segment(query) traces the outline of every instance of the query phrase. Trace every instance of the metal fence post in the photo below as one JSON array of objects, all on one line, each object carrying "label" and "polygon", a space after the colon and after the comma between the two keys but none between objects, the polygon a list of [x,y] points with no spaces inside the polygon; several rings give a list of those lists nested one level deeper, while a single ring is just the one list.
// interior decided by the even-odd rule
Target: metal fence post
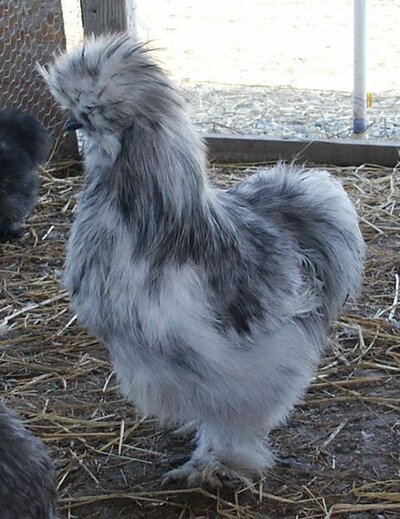
[{"label": "metal fence post", "polygon": [[367,100],[366,87],[366,14],[367,0],[354,0],[354,77],[353,100],[353,134],[356,136],[363,136],[367,128],[366,109]]}]

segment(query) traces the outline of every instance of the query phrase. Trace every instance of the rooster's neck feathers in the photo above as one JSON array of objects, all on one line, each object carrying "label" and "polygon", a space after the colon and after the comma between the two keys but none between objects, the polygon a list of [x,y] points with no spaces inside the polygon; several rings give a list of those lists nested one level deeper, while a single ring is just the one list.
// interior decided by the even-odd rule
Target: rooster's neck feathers
[{"label": "rooster's neck feathers", "polygon": [[85,159],[88,184],[96,185],[97,193],[100,186],[115,190],[121,198],[121,205],[125,213],[142,210],[141,202],[152,200],[176,220],[193,217],[202,213],[211,202],[212,194],[205,175],[206,152],[203,143],[187,114],[185,101],[161,68],[152,58],[146,47],[125,34],[95,39],[90,39],[71,53],[60,56],[48,70],[42,68],[41,72],[61,106],[71,111],[76,119],[81,123],[85,139]]}]

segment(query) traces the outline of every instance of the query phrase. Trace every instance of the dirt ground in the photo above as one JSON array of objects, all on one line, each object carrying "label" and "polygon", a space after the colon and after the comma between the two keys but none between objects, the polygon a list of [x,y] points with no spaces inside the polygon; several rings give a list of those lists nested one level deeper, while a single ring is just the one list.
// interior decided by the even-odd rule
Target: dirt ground
[{"label": "dirt ground", "polygon": [[[153,41],[165,66],[180,82],[197,83],[211,83],[235,85],[288,86],[292,88],[352,92],[353,64],[353,0],[336,0],[332,2],[322,2],[318,0],[257,0],[204,0],[200,2],[184,2],[177,0],[127,0],[128,4],[136,7],[136,32],[141,39]],[[397,35],[400,24],[400,3],[392,0],[367,0],[367,85],[369,91],[379,93],[400,89],[400,40]],[[79,9],[79,0],[62,0],[68,46],[75,44],[83,37]]]},{"label": "dirt ground", "polygon": [[[161,48],[160,57],[170,71],[181,81],[271,86],[290,86],[297,89],[306,89],[352,91],[353,43],[353,0],[336,0],[332,2],[322,2],[318,0],[253,0],[249,3],[242,0],[204,0],[200,2],[180,2],[176,0],[137,0],[139,34],[145,39],[154,40],[154,45]],[[400,40],[397,33],[400,22],[400,3],[392,0],[367,0],[367,67],[368,71],[367,82],[369,91],[378,92],[400,89]]]},{"label": "dirt ground", "polygon": [[[190,453],[190,443],[159,427],[154,419],[143,420],[119,394],[106,348],[91,337],[74,321],[61,282],[65,246],[82,180],[76,166],[49,168],[43,175],[40,201],[24,238],[12,244],[0,245],[2,306],[0,310],[0,396],[23,416],[29,428],[46,443],[56,464],[62,518],[103,519],[119,518],[180,519],[226,518],[230,519],[307,518],[393,519],[400,516],[400,345],[397,276],[400,264],[399,170],[376,168],[328,168],[341,178],[356,204],[369,248],[364,291],[358,303],[349,305],[332,330],[332,344],[306,396],[286,423],[274,431],[271,440],[278,457],[276,466],[255,487],[219,491],[179,488],[160,489],[162,474]],[[210,173],[215,183],[226,185],[239,180],[256,169],[236,166],[213,166]]]}]

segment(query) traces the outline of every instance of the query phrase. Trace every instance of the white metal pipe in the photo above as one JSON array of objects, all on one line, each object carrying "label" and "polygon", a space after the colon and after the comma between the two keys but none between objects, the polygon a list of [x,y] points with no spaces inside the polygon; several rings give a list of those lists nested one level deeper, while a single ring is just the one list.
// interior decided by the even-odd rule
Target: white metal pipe
[{"label": "white metal pipe", "polygon": [[353,135],[361,136],[365,133],[367,126],[366,108],[367,104],[366,79],[366,22],[367,0],[354,0],[354,74],[353,97]]}]

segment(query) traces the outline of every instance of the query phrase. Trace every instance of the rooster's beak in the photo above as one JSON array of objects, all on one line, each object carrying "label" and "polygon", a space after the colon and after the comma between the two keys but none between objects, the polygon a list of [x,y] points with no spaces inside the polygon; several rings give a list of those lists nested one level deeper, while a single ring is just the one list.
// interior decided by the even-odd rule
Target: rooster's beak
[{"label": "rooster's beak", "polygon": [[76,130],[82,127],[82,125],[76,118],[72,116],[65,122],[63,129],[64,132],[73,131],[71,130]]}]

